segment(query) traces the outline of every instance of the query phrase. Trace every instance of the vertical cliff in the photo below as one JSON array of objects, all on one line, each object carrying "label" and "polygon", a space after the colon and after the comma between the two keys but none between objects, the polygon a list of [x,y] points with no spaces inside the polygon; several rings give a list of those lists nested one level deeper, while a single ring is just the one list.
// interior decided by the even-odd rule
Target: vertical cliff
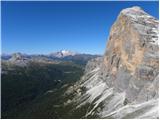
[{"label": "vertical cliff", "polygon": [[141,8],[137,7],[131,7],[133,8],[128,8],[121,11],[117,19],[111,28],[105,53],[103,57],[95,59],[89,61],[86,67],[85,74],[80,82],[76,84],[75,90],[78,91],[76,97],[71,101],[77,105],[76,109],[77,109],[89,104],[89,106],[83,118],[88,118],[93,116],[97,118],[158,118],[158,97],[159,85],[158,87],[159,80],[158,76],[159,72],[159,57],[158,34],[158,20],[145,12]]},{"label": "vertical cliff", "polygon": [[[112,81],[110,85],[117,89],[119,91],[125,91],[127,99],[130,101],[136,100],[140,100],[138,98],[143,96],[139,96],[139,94],[142,88],[147,84],[151,84],[155,79],[158,75],[159,60],[158,33],[158,20],[157,20],[146,13],[140,8],[138,7],[132,7],[134,8],[130,8],[122,10],[116,21],[113,26],[112,26],[106,51],[104,57],[104,64],[106,67],[110,77],[111,77]],[[156,86],[155,88],[155,96],[156,96],[158,89],[156,91]],[[145,99],[149,99],[147,98],[142,98]],[[146,97],[148,96],[144,96],[142,97]]]}]

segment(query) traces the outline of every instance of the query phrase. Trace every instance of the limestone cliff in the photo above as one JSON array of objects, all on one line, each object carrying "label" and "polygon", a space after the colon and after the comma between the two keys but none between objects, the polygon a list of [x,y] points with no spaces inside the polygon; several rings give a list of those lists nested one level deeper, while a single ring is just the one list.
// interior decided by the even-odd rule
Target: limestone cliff
[{"label": "limestone cliff", "polygon": [[158,94],[159,88],[158,84],[159,80],[158,76],[159,72],[159,57],[158,34],[158,20],[145,12],[141,8],[137,7],[131,7],[133,8],[128,8],[121,11],[117,19],[113,25],[111,29],[105,53],[103,57],[99,58],[89,61],[86,67],[85,75],[83,76],[81,81],[77,85],[75,89],[79,92],[73,100],[74,103],[76,100],[77,108],[81,107],[89,103],[90,105],[84,117],[84,118],[95,115],[99,118],[158,118]]},{"label": "limestone cliff", "polygon": [[[119,90],[117,91],[125,91],[127,99],[130,101],[137,100],[139,96],[138,96],[141,90],[145,85],[153,82],[158,75],[159,60],[158,33],[158,20],[157,20],[146,13],[138,7],[132,7],[134,8],[129,8],[121,11],[121,12],[117,20],[112,27],[110,34],[109,41],[107,45],[107,49],[104,56],[104,65],[106,66],[108,74],[111,77],[112,81],[109,86],[115,86],[113,87]],[[155,89],[155,95],[157,94]]]}]

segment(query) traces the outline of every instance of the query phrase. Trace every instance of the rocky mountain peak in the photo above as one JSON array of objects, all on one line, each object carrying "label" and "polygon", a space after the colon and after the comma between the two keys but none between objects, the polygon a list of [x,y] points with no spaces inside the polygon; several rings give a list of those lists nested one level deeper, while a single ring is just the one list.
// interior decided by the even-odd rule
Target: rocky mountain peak
[{"label": "rocky mountain peak", "polygon": [[18,66],[26,66],[28,62],[29,59],[28,59],[26,55],[18,52],[19,53],[14,53],[10,56],[12,57],[9,57],[9,59],[5,61],[10,63],[13,64],[14,64]]},{"label": "rocky mountain peak", "polygon": [[73,56],[77,54],[77,53],[67,50],[60,50],[62,51],[55,52],[50,54],[50,55],[58,58],[62,58],[68,56]]},{"label": "rocky mountain peak", "polygon": [[[120,66],[125,65],[130,71],[135,72],[136,67],[143,62],[147,58],[143,58],[148,54],[154,54],[154,56],[157,56],[158,54],[158,20],[144,12],[141,8],[137,7],[131,7],[133,8],[129,8],[122,10],[122,11],[118,17],[118,18],[112,27],[105,54],[105,62],[107,66],[109,61],[112,65],[115,59],[117,64],[117,68],[120,64]],[[114,68],[115,72],[116,68]]]},{"label": "rocky mountain peak", "polygon": [[16,53],[12,54],[12,56],[10,60],[14,61],[17,60],[23,60],[24,57],[23,56],[21,53]]},{"label": "rocky mountain peak", "polygon": [[77,53],[67,50],[63,50],[60,52],[64,55],[62,56],[67,56],[71,55],[72,56],[76,54]]},{"label": "rocky mountain peak", "polygon": [[158,20],[144,11],[139,7],[136,6],[131,8],[127,8],[121,11],[117,19],[113,25],[111,29],[104,57],[90,61],[86,67],[85,74],[82,78],[80,85],[83,89],[85,88],[86,92],[76,98],[80,101],[79,107],[89,103],[95,107],[87,110],[85,117],[97,115],[101,118],[158,118],[158,86],[156,85],[158,82],[158,76],[159,72],[158,68],[159,64],[159,57],[158,34]]},{"label": "rocky mountain peak", "polygon": [[127,15],[131,15],[144,14],[148,14],[146,13],[138,6],[132,6],[134,7],[124,9],[119,13],[122,14]]},{"label": "rocky mountain peak", "polygon": [[150,15],[141,8],[137,6],[132,6],[134,7],[124,9],[120,12],[119,16],[125,16],[131,19],[131,20],[135,20],[135,21],[141,18],[142,19],[146,19],[144,20],[151,19],[156,19],[154,17]]}]

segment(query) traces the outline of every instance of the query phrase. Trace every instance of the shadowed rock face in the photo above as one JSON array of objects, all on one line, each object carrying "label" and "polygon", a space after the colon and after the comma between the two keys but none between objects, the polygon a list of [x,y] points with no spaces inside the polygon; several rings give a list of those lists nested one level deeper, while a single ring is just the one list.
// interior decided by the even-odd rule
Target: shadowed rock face
[{"label": "shadowed rock face", "polygon": [[158,78],[159,70],[158,71],[159,63],[159,57],[158,34],[158,20],[148,14],[138,7],[131,7],[133,8],[128,8],[121,11],[116,21],[113,25],[111,29],[110,34],[105,53],[103,57],[92,60],[87,64],[85,74],[82,78],[81,82],[77,86],[81,87],[86,88],[86,91],[75,98],[73,101],[77,101],[78,108],[88,103],[92,104],[94,107],[86,112],[85,117],[91,116],[96,114],[100,118],[158,118],[158,88],[159,90],[158,82],[159,82]]}]

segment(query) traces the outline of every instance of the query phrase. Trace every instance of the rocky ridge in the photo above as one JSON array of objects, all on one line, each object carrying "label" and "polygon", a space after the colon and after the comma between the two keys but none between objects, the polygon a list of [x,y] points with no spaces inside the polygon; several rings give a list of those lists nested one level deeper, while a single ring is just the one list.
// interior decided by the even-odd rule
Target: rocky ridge
[{"label": "rocky ridge", "polygon": [[33,62],[46,63],[53,63],[57,64],[58,62],[58,64],[64,62],[73,62],[73,63],[85,66],[87,62],[88,61],[101,55],[95,55],[79,53],[74,52],[66,50],[61,50],[63,51],[60,51],[48,54],[32,54],[30,55],[22,53],[17,52],[19,53],[7,54],[3,54],[1,55],[1,59],[2,63],[4,63],[10,65],[14,65],[24,67],[28,65],[28,64]]},{"label": "rocky ridge", "polygon": [[[144,11],[139,7],[135,6],[135,7],[125,9],[121,11],[116,21],[113,25],[111,29],[105,53],[103,57],[97,58],[89,61],[86,67],[85,74],[82,78],[72,90],[77,91],[78,94],[74,98],[70,104],[75,104],[77,105],[76,109],[80,108],[86,105],[86,104],[90,104],[90,106],[85,114],[82,118],[87,118],[90,116],[96,116],[96,118],[158,118],[158,105],[159,77],[159,57],[158,34],[158,27],[159,23],[157,19],[151,16]],[[68,94],[72,94],[70,89],[65,93]]]}]

